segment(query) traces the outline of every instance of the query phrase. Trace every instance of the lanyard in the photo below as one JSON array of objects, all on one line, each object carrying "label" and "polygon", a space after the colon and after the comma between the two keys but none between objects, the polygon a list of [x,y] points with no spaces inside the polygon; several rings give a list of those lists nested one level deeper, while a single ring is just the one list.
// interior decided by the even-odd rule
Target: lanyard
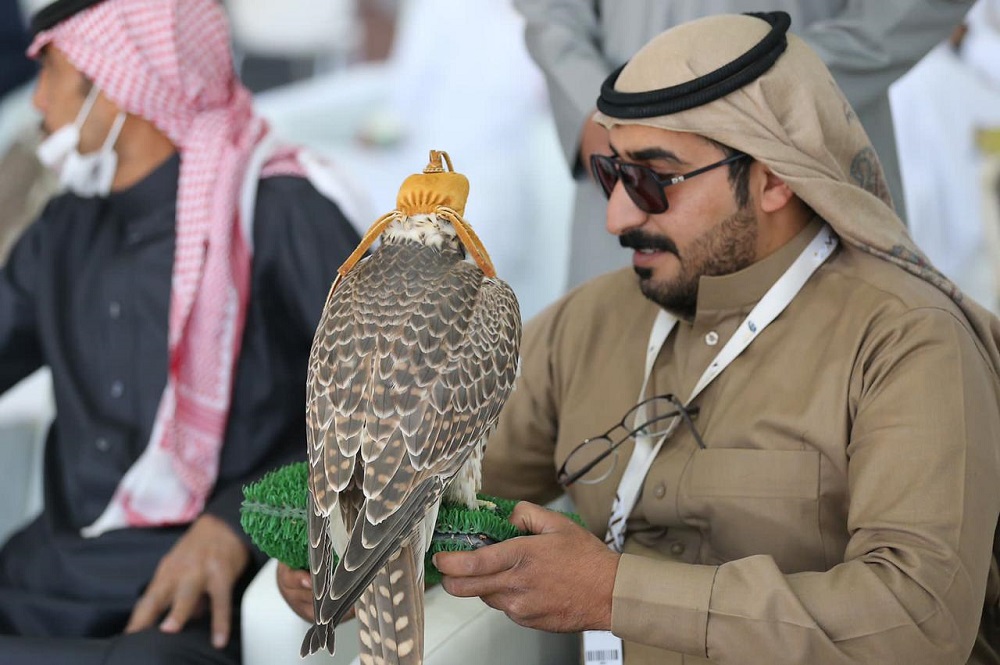
[{"label": "lanyard", "polygon": [[[744,320],[728,342],[718,353],[703,373],[685,404],[688,405],[745,350],[768,325],[784,311],[812,275],[832,253],[838,244],[838,238],[826,224],[779,279],[772,286]],[[626,522],[638,500],[642,486],[656,456],[664,443],[673,433],[681,421],[678,416],[665,432],[655,437],[636,433],[634,450],[616,492],[605,542],[613,551],[622,552]],[[638,400],[644,400],[654,363],[664,343],[677,322],[677,318],[661,309],[654,322],[646,352],[645,374]],[[646,421],[644,405],[637,414],[636,422]]]}]

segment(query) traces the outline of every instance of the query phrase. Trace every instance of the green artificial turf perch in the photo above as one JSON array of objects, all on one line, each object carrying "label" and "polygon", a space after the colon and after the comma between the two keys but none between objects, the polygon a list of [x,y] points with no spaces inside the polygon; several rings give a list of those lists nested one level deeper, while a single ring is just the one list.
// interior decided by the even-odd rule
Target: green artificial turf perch
[{"label": "green artificial turf perch", "polygon": [[[307,462],[297,462],[274,470],[255,483],[244,488],[244,499],[241,510],[241,525],[257,547],[266,554],[296,569],[308,569],[308,541],[306,520],[307,500]],[[484,495],[478,497],[493,503],[497,509],[492,511],[487,509],[470,510],[464,506],[443,504],[439,512],[434,536],[425,561],[425,576],[427,585],[439,582],[441,575],[431,563],[431,556],[440,551],[456,551],[469,550],[524,534],[508,521],[517,501]],[[580,518],[573,514],[567,514],[580,524]]]}]

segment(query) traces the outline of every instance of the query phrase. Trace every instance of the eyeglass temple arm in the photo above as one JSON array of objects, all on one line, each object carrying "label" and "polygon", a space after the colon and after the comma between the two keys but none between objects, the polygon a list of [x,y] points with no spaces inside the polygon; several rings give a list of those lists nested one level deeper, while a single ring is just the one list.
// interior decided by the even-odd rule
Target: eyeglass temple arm
[{"label": "eyeglass temple arm", "polygon": [[737,153],[726,158],[721,161],[708,165],[685,174],[670,177],[670,185],[677,184],[691,178],[719,167],[749,157],[747,153]]}]

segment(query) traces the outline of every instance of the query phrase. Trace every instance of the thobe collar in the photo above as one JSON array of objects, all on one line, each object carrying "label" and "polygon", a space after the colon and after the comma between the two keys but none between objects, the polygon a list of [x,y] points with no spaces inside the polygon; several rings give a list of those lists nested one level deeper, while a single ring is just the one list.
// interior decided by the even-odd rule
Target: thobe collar
[{"label": "thobe collar", "polygon": [[106,199],[108,211],[124,220],[137,219],[170,205],[175,205],[177,196],[180,164],[179,153],[174,153],[139,182],[126,189],[113,192]]},{"label": "thobe collar", "polygon": [[822,228],[823,221],[815,215],[808,225],[787,243],[772,254],[740,271],[723,276],[704,276],[700,277],[695,321],[705,316],[731,311],[749,311],[792,264]]}]

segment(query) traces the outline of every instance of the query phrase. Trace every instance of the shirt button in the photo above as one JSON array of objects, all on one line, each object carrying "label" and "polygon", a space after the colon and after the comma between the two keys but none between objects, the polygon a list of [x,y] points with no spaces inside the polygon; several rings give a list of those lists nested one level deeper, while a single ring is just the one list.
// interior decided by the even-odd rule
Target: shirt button
[{"label": "shirt button", "polygon": [[705,335],[705,341],[707,345],[712,346],[716,346],[719,340],[719,336],[717,332],[712,331]]},{"label": "shirt button", "polygon": [[675,556],[680,556],[684,554],[686,547],[684,543],[680,542],[675,542],[671,544],[670,549],[671,554]]},{"label": "shirt button", "polygon": [[665,486],[662,482],[655,487],[654,491],[654,495],[657,499],[661,499],[665,496],[666,490]]},{"label": "shirt button", "polygon": [[114,398],[119,398],[123,395],[124,391],[124,385],[122,381],[114,381],[110,388],[110,395]]},{"label": "shirt button", "polygon": [[109,316],[113,319],[119,319],[121,314],[121,304],[117,301],[111,301],[108,308]]},{"label": "shirt button", "polygon": [[110,448],[110,442],[105,438],[102,437],[95,440],[95,446],[99,451],[103,452],[107,452]]}]

